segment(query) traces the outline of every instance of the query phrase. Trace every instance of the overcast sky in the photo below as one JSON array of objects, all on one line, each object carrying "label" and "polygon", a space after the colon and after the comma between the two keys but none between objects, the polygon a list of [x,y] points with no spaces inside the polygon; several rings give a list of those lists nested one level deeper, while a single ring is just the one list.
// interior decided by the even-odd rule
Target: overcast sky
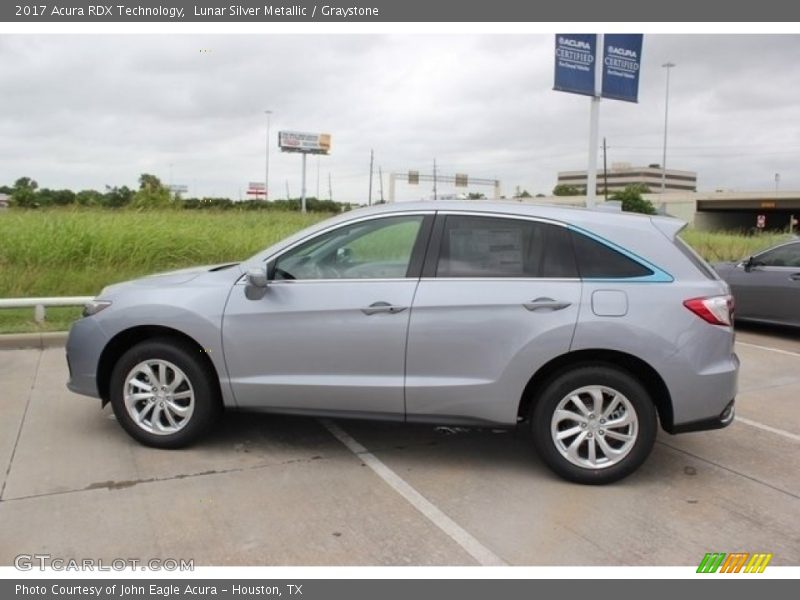
[{"label": "overcast sky", "polygon": [[[370,147],[375,149],[374,199],[379,196],[378,166],[382,166],[387,196],[389,171],[431,171],[434,157],[442,173],[501,179],[504,193],[511,195],[517,185],[532,192],[550,193],[559,170],[586,169],[589,98],[553,91],[553,35],[123,35],[2,35],[0,44],[0,184],[10,184],[23,174],[37,180],[41,187],[102,190],[106,184],[136,186],[139,173],[148,172],[189,187],[189,195],[240,197],[250,181],[264,181],[266,109],[273,109],[270,160],[271,197],[300,194],[300,157],[277,151],[277,131],[284,129],[332,133],[332,155],[319,159],[320,195],[326,199],[329,172],[335,200],[364,202],[367,195]],[[638,104],[603,100],[599,133],[608,139],[608,162],[660,163],[663,135],[665,72],[661,63],[672,60],[668,167],[698,171],[698,189],[771,190],[780,172],[780,189],[800,189],[800,35],[646,35]],[[398,200],[431,196],[430,183],[413,186],[397,184]],[[309,158],[308,194],[317,193],[317,158]]]}]

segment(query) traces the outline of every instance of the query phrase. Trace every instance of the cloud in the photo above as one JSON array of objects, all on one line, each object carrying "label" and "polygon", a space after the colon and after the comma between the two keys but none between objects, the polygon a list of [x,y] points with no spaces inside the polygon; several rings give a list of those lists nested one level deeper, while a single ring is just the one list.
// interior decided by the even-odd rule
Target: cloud
[{"label": "cloud", "polygon": [[[519,186],[534,193],[551,191],[558,170],[586,168],[589,99],[553,91],[553,35],[448,35],[125,35],[7,35],[0,38],[0,76],[6,84],[0,96],[0,184],[27,174],[45,187],[102,188],[106,184],[134,185],[143,170],[189,186],[190,194],[238,197],[249,181],[263,180],[267,108],[273,110],[270,177],[273,197],[299,193],[300,157],[278,153],[276,142],[279,128],[332,133],[333,154],[319,159],[320,193],[325,198],[330,172],[335,199],[360,202],[366,200],[370,149],[374,149],[388,189],[388,172],[431,171],[434,157],[442,173],[464,172],[473,177],[500,178],[507,194]],[[677,64],[671,75],[668,166],[699,171],[700,189],[770,189],[778,172],[784,189],[800,189],[800,123],[795,106],[800,89],[800,71],[794,66],[800,51],[800,37],[793,35],[646,35],[639,103],[602,102],[600,133],[608,141],[609,162],[660,163],[663,134],[665,71],[660,65],[669,59]],[[398,197],[408,199],[430,196],[430,186],[397,184]],[[316,195],[317,161],[309,162],[308,193]]]}]

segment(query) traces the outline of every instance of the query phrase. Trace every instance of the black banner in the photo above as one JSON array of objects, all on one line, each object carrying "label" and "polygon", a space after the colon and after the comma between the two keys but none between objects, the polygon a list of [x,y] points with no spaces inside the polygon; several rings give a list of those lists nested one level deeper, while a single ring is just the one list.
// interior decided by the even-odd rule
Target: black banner
[{"label": "black banner", "polygon": [[718,22],[788,22],[800,20],[800,5],[782,0],[765,0],[755,3],[739,0],[723,3],[676,0],[669,2],[643,2],[639,0],[572,0],[568,2],[523,2],[519,0],[493,0],[489,2],[474,0],[335,0],[328,1],[298,0],[275,3],[264,0],[112,0],[108,3],[83,0],[31,0],[0,4],[0,21],[11,22],[358,22]]},{"label": "black banner", "polygon": [[285,600],[385,600],[440,600],[444,598],[456,598],[460,600],[487,600],[494,597],[509,600],[527,600],[552,597],[575,598],[647,598],[651,600],[666,600],[715,597],[723,595],[730,600],[768,594],[789,596],[796,583],[790,580],[766,579],[760,580],[731,577],[708,576],[703,580],[538,580],[516,579],[488,580],[250,580],[81,580],[73,579],[51,580],[0,580],[0,597],[9,600],[182,600],[216,598],[220,600],[262,600],[278,598]]}]

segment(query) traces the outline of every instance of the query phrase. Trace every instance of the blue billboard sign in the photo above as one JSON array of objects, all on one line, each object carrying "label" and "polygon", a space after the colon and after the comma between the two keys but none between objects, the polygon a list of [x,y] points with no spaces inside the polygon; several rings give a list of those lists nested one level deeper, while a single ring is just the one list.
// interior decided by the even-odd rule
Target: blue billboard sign
[{"label": "blue billboard sign", "polygon": [[555,75],[554,90],[594,96],[595,92],[595,63],[597,38],[596,34],[556,34],[555,39]]},{"label": "blue billboard sign", "polygon": [[638,102],[638,90],[643,34],[606,34],[603,40],[602,97],[632,102]]}]

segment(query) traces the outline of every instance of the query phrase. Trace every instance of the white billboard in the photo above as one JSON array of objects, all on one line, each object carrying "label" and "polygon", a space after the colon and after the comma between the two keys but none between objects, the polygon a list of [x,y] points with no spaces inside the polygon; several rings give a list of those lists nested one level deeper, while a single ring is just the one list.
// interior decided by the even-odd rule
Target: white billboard
[{"label": "white billboard", "polygon": [[279,146],[282,151],[291,152],[297,152],[315,154],[328,154],[331,146],[331,135],[326,133],[313,133],[289,131],[279,131]]}]

